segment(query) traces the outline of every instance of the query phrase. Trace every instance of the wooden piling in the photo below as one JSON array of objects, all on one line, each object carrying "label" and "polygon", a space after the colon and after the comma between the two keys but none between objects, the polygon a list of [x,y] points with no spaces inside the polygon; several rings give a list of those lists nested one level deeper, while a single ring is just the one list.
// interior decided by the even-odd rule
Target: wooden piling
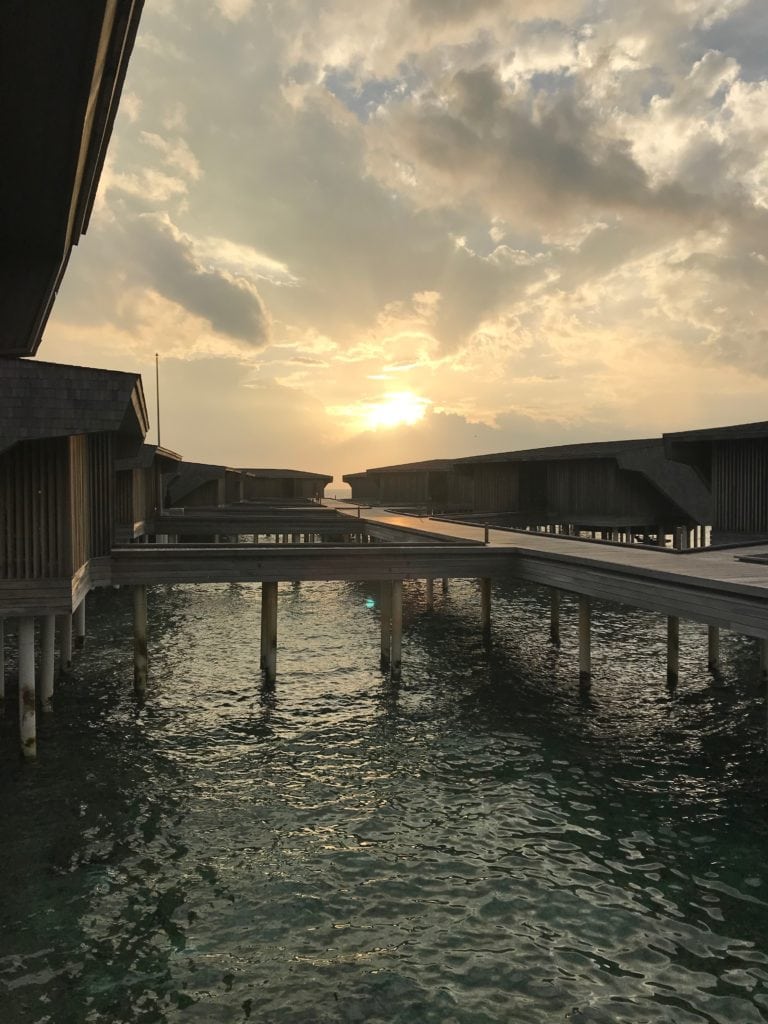
[{"label": "wooden piling", "polygon": [[708,669],[713,672],[719,670],[720,664],[720,632],[717,626],[710,625],[708,628]]},{"label": "wooden piling", "polygon": [[679,678],[679,618],[676,616],[667,616],[667,682],[670,687],[676,686]]},{"label": "wooden piling", "polygon": [[260,621],[260,651],[259,666],[262,671],[266,668],[267,632],[268,610],[268,599],[266,595],[266,583],[262,583],[262,591]]},{"label": "wooden piling", "polygon": [[560,591],[555,588],[550,588],[550,638],[552,643],[558,646],[560,645]]},{"label": "wooden piling", "polygon": [[392,602],[392,582],[387,580],[381,582],[380,603],[380,619],[381,635],[380,664],[382,671],[389,671],[391,656]]},{"label": "wooden piling", "polygon": [[761,680],[764,682],[768,681],[768,639],[763,638],[759,641],[760,675]]},{"label": "wooden piling", "polygon": [[590,598],[585,595],[579,595],[579,679],[581,683],[589,682],[591,678],[591,605]]},{"label": "wooden piling", "polygon": [[58,616],[59,624],[59,673],[60,675],[68,671],[72,663],[72,615],[68,613]]},{"label": "wooden piling", "polygon": [[402,581],[398,580],[391,583],[391,648],[390,675],[393,680],[399,680],[401,676],[402,615],[402,600],[403,596]]},{"label": "wooden piling", "polygon": [[2,707],[5,697],[5,625],[4,620],[0,617],[0,711],[2,711]]},{"label": "wooden piling", "polygon": [[34,617],[25,617],[18,620],[18,662],[19,690],[18,699],[21,752],[24,758],[36,758],[36,704],[35,681],[35,654]]},{"label": "wooden piling", "polygon": [[52,710],[51,704],[54,688],[54,678],[56,617],[53,613],[43,617],[41,624],[41,652],[40,675],[41,704],[44,711]]},{"label": "wooden piling", "polygon": [[135,585],[132,587],[133,595],[134,623],[134,693],[140,700],[146,696],[148,672],[147,633],[147,590],[146,585]]},{"label": "wooden piling", "polygon": [[77,650],[84,645],[86,632],[85,607],[85,595],[74,612],[73,619],[74,645]]},{"label": "wooden piling", "polygon": [[486,644],[490,642],[491,636],[491,578],[482,578],[480,582],[481,596],[481,610],[482,632],[483,639]]},{"label": "wooden piling", "polygon": [[434,580],[430,578],[425,581],[426,585],[426,611],[434,611]]},{"label": "wooden piling", "polygon": [[278,582],[263,582],[263,603],[266,618],[265,627],[263,659],[264,663],[264,682],[270,686],[276,682],[277,651]]}]

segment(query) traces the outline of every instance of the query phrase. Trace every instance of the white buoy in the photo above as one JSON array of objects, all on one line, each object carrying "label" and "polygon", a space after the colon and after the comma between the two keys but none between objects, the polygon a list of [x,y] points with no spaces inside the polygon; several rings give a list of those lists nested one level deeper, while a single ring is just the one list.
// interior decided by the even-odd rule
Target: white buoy
[{"label": "white buoy", "polygon": [[36,703],[35,680],[35,623],[32,617],[19,618],[18,629],[18,659],[19,693],[18,699],[21,752],[25,758],[35,758],[37,753],[36,744]]}]

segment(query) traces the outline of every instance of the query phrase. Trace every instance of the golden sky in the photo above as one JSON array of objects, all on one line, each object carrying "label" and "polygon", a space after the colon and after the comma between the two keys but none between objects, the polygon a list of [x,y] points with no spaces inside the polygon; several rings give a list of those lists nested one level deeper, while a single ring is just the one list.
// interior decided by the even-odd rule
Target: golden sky
[{"label": "golden sky", "polygon": [[663,431],[766,418],[768,361],[768,3],[758,0],[403,0],[147,0],[91,225],[73,257],[39,353],[41,358],[143,371],[149,403],[154,404],[154,352],[161,356],[164,443],[193,460],[310,469],[339,474],[381,464],[576,441],[654,435]]}]

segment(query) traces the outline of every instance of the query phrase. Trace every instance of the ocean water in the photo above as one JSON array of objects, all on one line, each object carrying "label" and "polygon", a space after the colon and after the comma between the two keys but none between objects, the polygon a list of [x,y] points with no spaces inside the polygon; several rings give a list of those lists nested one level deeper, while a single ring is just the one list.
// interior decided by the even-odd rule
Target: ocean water
[{"label": "ocean water", "polygon": [[54,714],[39,717],[39,763],[27,766],[18,760],[13,686],[0,727],[0,1023],[100,1024],[110,1022],[452,1022],[748,1024],[768,1020],[768,762],[765,751],[765,710],[754,641],[725,634],[721,680],[706,672],[705,629],[681,623],[681,682],[673,693],[665,687],[665,625],[659,616],[597,604],[593,620],[593,685],[577,684],[576,604],[563,598],[561,649],[548,641],[548,595],[540,590],[495,586],[493,645],[486,651],[479,634],[480,591],[473,581],[454,581],[427,614],[422,583],[406,584],[402,684],[393,686],[378,669],[377,587],[357,584],[280,585],[278,686],[263,690],[258,669],[260,589],[256,586],[156,587],[150,591],[150,697],[142,709],[132,699],[131,606],[127,591],[96,592],[88,600],[89,641],[56,693]]}]

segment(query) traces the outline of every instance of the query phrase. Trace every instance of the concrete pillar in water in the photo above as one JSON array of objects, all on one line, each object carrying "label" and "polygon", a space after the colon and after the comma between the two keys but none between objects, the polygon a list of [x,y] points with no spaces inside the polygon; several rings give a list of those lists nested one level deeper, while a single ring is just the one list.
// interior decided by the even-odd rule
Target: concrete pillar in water
[{"label": "concrete pillar in water", "polygon": [[560,591],[555,588],[550,588],[550,638],[552,643],[558,646],[560,645]]},{"label": "concrete pillar in water", "polygon": [[491,578],[482,578],[480,582],[481,596],[481,607],[482,635],[485,643],[489,643],[491,636]]},{"label": "concrete pillar in water", "polygon": [[381,581],[380,606],[381,644],[380,653],[380,666],[383,671],[389,671],[391,656],[392,600],[392,584],[390,580]]},{"label": "concrete pillar in water", "polygon": [[73,617],[74,642],[75,648],[80,648],[84,645],[86,632],[85,617],[85,595],[75,610]]},{"label": "concrete pillar in water", "polygon": [[55,635],[56,615],[48,614],[42,618],[41,641],[41,662],[40,666],[41,688],[41,703],[44,711],[50,711],[54,687]]},{"label": "concrete pillar in water", "polygon": [[23,617],[18,621],[18,664],[19,686],[18,702],[21,751],[25,758],[36,758],[36,704],[35,681],[35,625],[33,617]]},{"label": "concrete pillar in water", "polygon": [[402,581],[392,581],[391,590],[391,650],[390,673],[392,679],[397,680],[401,679],[401,655],[402,633]]},{"label": "concrete pillar in water", "polygon": [[425,581],[426,585],[426,610],[431,612],[434,608],[434,580],[430,578]]},{"label": "concrete pillar in water", "polygon": [[591,605],[590,598],[585,595],[579,595],[579,682],[588,682],[591,678]]},{"label": "concrete pillar in water", "polygon": [[148,670],[147,635],[147,592],[146,585],[134,585],[132,588],[133,594],[134,626],[134,693],[140,700],[146,696]]},{"label": "concrete pillar in water", "polygon": [[679,618],[676,616],[668,616],[667,621],[667,682],[669,686],[673,687],[677,685],[679,677]]},{"label": "concrete pillar in water", "polygon": [[59,673],[63,674],[71,667],[72,659],[72,614],[66,613],[58,617],[59,621],[59,650],[60,654],[59,663]]},{"label": "concrete pillar in water", "polygon": [[719,627],[711,625],[708,628],[708,668],[712,671],[717,671],[720,666],[720,636]]},{"label": "concrete pillar in water", "polygon": [[263,651],[264,671],[264,680],[266,684],[274,684],[276,680],[277,648],[278,582],[264,582],[262,599],[265,619],[264,626],[264,647]]}]

